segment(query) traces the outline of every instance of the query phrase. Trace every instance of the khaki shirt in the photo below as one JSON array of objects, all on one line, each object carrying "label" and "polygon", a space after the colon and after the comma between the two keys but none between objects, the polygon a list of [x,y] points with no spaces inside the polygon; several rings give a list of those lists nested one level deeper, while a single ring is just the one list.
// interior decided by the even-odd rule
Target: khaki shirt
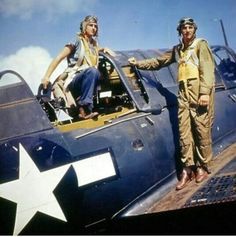
[{"label": "khaki shirt", "polygon": [[[215,77],[214,72],[215,68],[214,59],[211,50],[208,45],[207,41],[203,40],[200,40],[196,46],[198,50],[196,50],[199,61],[199,71],[200,89],[199,93],[202,94],[210,94],[212,89],[214,85]],[[182,43],[178,45],[173,47],[173,49],[165,52],[162,56],[155,58],[148,59],[139,61],[137,63],[137,67],[138,69],[147,70],[157,70],[176,62],[175,50],[177,46],[178,53],[180,50],[184,51]]]}]

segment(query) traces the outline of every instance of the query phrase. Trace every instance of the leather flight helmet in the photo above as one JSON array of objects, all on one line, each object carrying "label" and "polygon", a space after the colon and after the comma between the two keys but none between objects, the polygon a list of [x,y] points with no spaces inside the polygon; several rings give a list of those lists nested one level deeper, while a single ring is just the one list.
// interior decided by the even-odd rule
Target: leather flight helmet
[{"label": "leather flight helmet", "polygon": [[189,24],[194,26],[195,30],[195,33],[197,29],[197,25],[195,21],[193,21],[195,20],[189,17],[184,17],[180,19],[178,23],[177,30],[180,36],[181,34],[181,27],[185,25],[185,24]]},{"label": "leather flight helmet", "polygon": [[[84,33],[86,29],[87,24],[92,23],[90,22],[94,23],[98,23],[98,18],[95,16],[89,15],[87,16],[86,16],[82,22],[80,24],[80,29],[81,33]],[[97,27],[97,31],[95,36],[98,36],[98,25]]]}]

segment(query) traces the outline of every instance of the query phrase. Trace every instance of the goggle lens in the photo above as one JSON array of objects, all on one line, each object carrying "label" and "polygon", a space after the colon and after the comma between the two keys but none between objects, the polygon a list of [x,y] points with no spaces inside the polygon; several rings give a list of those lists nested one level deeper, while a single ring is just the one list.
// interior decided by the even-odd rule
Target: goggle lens
[{"label": "goggle lens", "polygon": [[180,24],[183,24],[188,22],[193,23],[194,23],[194,20],[191,18],[185,18],[181,20],[180,19]]}]

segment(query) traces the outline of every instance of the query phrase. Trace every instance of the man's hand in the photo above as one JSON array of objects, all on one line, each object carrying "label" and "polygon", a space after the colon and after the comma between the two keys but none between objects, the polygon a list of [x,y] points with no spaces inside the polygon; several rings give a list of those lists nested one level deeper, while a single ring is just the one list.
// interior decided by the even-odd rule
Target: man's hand
[{"label": "man's hand", "polygon": [[137,65],[137,61],[136,58],[132,57],[128,59],[128,61],[131,65],[136,66]]},{"label": "man's hand", "polygon": [[208,95],[200,95],[198,102],[199,105],[202,106],[208,106],[210,101],[210,96]]},{"label": "man's hand", "polygon": [[112,50],[108,48],[104,47],[105,48],[102,48],[99,50],[110,55],[113,57],[117,56],[116,55],[116,53]]}]

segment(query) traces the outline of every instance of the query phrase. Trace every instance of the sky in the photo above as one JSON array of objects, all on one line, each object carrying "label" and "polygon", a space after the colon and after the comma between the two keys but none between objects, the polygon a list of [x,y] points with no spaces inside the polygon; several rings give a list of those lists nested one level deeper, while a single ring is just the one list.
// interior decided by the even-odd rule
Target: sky
[{"label": "sky", "polygon": [[[198,25],[197,36],[203,38],[207,39],[210,45],[223,45],[225,44],[219,19],[222,19],[229,46],[236,51],[236,25],[235,21],[236,11],[236,0],[142,0],[39,0],[0,0],[0,27],[1,31],[0,38],[0,71],[8,69],[17,71],[27,82],[35,95],[48,66],[52,60],[64,46],[67,42],[74,42],[76,32],[79,32],[80,22],[88,15],[94,15],[98,17],[99,29],[99,34],[98,41],[101,46],[110,48],[114,50],[149,49],[169,48],[178,43],[179,38],[176,29],[179,19],[183,17],[192,17]],[[61,64],[52,76],[51,81],[65,69],[67,63],[63,62]]]}]

